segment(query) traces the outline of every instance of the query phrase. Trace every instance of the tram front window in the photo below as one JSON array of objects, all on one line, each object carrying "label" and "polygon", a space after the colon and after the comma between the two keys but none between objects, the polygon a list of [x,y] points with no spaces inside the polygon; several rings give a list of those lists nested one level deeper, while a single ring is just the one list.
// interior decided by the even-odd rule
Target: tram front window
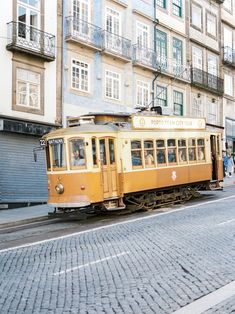
[{"label": "tram front window", "polygon": [[70,151],[71,161],[70,159],[71,167],[84,167],[86,163],[85,160],[85,152],[84,147],[85,147],[83,139],[73,139],[69,141]]},{"label": "tram front window", "polygon": [[57,141],[53,142],[52,141],[51,145],[52,161],[53,169],[58,168],[64,168],[66,167],[65,152],[65,147],[63,142],[55,142]]}]

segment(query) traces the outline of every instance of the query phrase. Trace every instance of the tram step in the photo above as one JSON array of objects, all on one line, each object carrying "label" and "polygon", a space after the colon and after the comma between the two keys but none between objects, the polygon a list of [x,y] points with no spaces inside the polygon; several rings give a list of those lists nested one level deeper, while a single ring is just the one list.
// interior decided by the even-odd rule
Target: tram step
[{"label": "tram step", "polygon": [[107,203],[107,201],[103,203],[103,204],[106,209],[106,210],[111,211],[116,211],[121,210],[126,208],[125,204],[121,201],[119,200],[121,199],[118,199],[114,200],[109,200]]}]

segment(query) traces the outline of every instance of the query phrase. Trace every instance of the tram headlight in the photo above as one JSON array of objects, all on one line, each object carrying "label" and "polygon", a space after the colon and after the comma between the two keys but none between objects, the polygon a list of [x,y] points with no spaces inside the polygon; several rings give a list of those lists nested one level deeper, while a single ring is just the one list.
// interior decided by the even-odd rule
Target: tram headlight
[{"label": "tram headlight", "polygon": [[55,191],[56,189],[57,194],[62,194],[64,191],[64,186],[60,183],[55,186]]}]

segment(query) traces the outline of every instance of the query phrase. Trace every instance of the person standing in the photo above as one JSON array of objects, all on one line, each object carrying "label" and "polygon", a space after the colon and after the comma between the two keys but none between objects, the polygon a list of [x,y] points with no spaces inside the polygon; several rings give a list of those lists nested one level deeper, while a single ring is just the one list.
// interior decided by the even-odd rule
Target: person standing
[{"label": "person standing", "polygon": [[228,163],[227,170],[229,174],[229,177],[231,177],[234,170],[234,164],[233,159],[230,153],[228,156]]},{"label": "person standing", "polygon": [[228,157],[225,151],[223,153],[223,174],[225,178],[226,176],[226,175],[228,164]]}]

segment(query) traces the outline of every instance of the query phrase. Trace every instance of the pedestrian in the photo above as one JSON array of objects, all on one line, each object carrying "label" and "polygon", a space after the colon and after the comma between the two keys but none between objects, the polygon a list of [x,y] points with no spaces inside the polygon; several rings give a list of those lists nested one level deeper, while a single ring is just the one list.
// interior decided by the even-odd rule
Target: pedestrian
[{"label": "pedestrian", "polygon": [[234,172],[234,164],[233,159],[230,153],[228,156],[228,164],[227,169],[229,176],[230,177],[231,177],[233,172]]},{"label": "pedestrian", "polygon": [[228,157],[225,151],[223,151],[223,174],[225,178],[226,176],[226,175],[228,164]]}]

